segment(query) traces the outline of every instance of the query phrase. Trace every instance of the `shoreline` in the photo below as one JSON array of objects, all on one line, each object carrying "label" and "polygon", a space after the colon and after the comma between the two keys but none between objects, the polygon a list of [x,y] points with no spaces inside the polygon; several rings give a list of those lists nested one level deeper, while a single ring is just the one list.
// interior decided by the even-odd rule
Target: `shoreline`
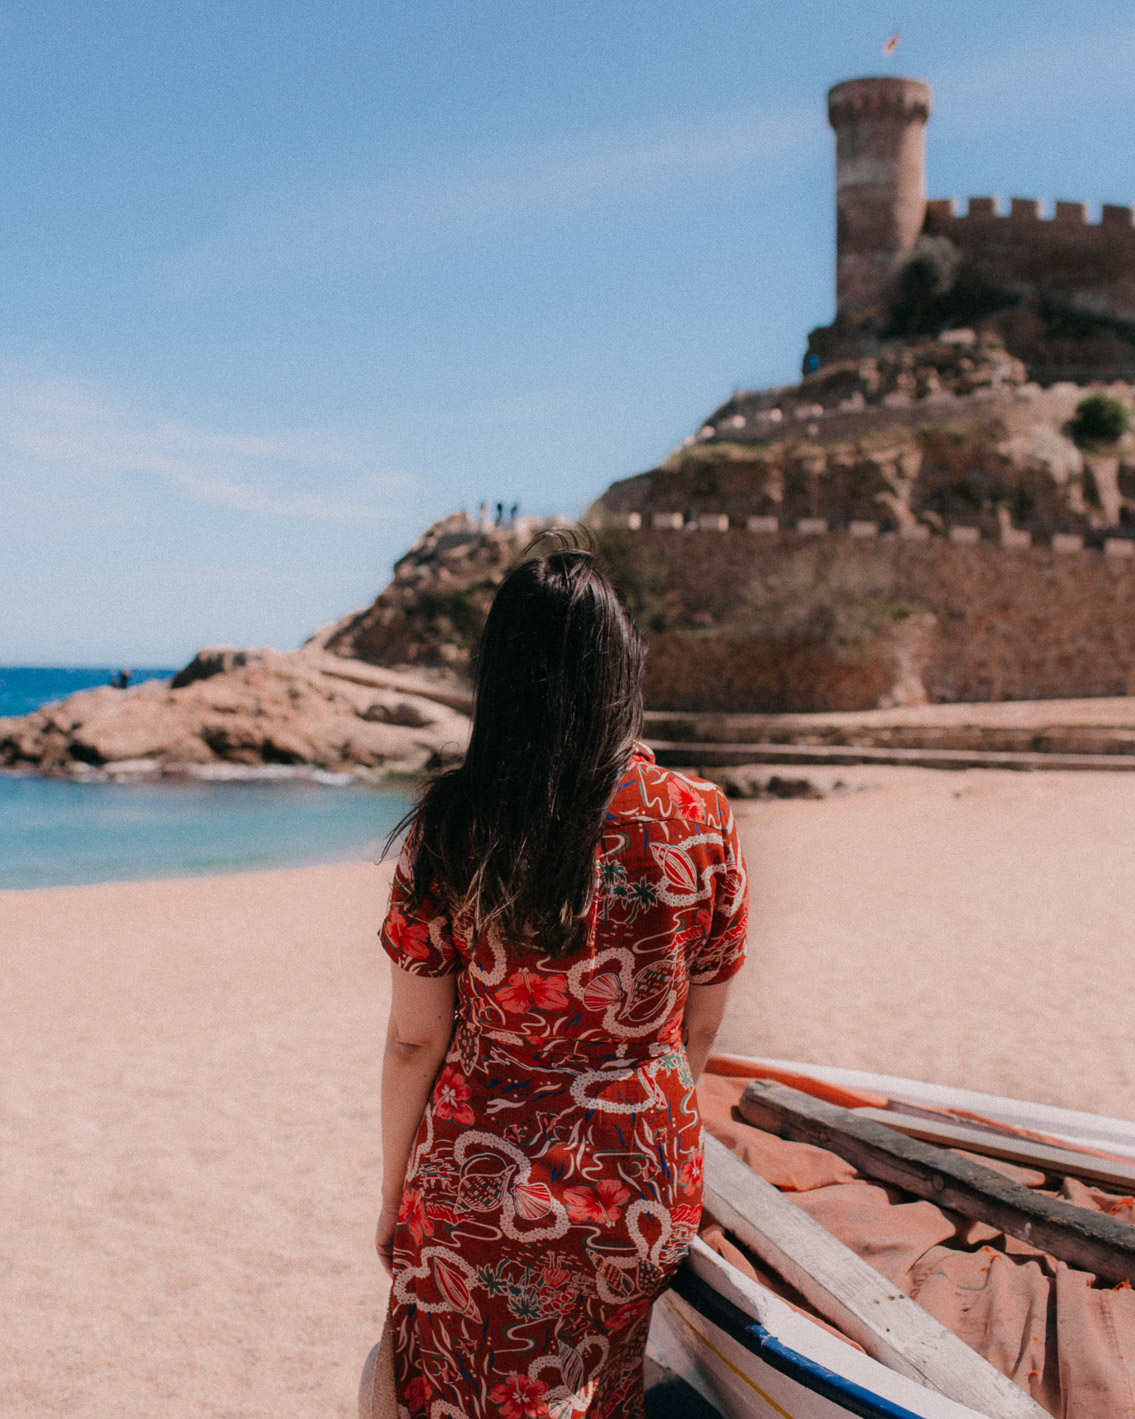
[{"label": "shoreline", "polygon": [[412,804],[404,785],[326,782],[304,775],[241,778],[119,781],[0,777],[0,890],[25,892],[97,884],[187,879],[205,883],[210,877],[377,859],[388,835]]},{"label": "shoreline", "polygon": [[[1128,924],[1135,915],[1135,878],[1128,872],[1124,845],[1135,833],[1135,783],[1127,773],[960,771],[852,764],[809,775],[820,793],[731,800],[749,867],[752,903],[749,955],[717,1042],[718,1049],[886,1072],[1135,1119],[1135,1042],[1124,1021],[1135,1016],[1135,974],[1126,967]],[[181,893],[187,925],[237,884],[255,897],[264,881],[374,874],[385,894],[394,858],[335,856],[85,883],[0,888],[0,941],[29,924],[6,920],[13,901],[45,914],[37,934],[49,939],[60,930],[52,903],[65,896]],[[298,915],[312,927],[320,908],[314,899]],[[107,927],[94,919],[83,930],[96,942]]]},{"label": "shoreline", "polygon": [[402,784],[415,785],[421,781],[421,775],[400,770],[367,769],[364,765],[342,770],[327,770],[311,764],[245,764],[226,762],[203,764],[168,764],[156,760],[125,760],[100,766],[78,762],[62,767],[39,768],[34,766],[0,765],[0,776],[13,778],[87,783],[181,781],[210,783],[281,782],[306,781],[332,786],[358,785],[380,787]]}]

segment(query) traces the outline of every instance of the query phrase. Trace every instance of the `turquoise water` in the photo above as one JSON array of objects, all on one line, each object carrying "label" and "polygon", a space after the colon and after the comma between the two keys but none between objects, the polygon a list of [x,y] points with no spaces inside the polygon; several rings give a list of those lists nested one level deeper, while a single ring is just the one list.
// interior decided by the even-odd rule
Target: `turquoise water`
[{"label": "turquoise water", "polygon": [[331,861],[377,859],[386,835],[407,809],[411,800],[404,792],[294,780],[280,783],[208,783],[164,780],[156,783],[90,783],[0,774],[0,889],[87,884],[106,881],[208,874]]},{"label": "turquoise water", "polygon": [[[204,782],[188,779],[123,782],[88,782],[0,772],[0,889],[33,888],[216,873],[323,862],[376,859],[387,834],[411,804],[405,790],[368,787],[349,782],[280,777],[273,781]],[[0,669],[0,714],[25,713],[81,688],[108,683],[111,671],[104,669]],[[135,672],[134,680],[170,674],[165,671]]]}]

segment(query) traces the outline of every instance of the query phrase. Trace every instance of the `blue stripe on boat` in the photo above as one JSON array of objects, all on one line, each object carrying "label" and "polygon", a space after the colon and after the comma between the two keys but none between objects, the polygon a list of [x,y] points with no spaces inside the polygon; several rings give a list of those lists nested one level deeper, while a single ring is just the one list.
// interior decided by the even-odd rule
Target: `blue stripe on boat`
[{"label": "blue stripe on boat", "polygon": [[700,1314],[750,1352],[781,1373],[863,1419],[924,1419],[913,1412],[867,1390],[785,1345],[695,1274],[687,1263],[679,1268],[673,1284],[674,1291]]}]

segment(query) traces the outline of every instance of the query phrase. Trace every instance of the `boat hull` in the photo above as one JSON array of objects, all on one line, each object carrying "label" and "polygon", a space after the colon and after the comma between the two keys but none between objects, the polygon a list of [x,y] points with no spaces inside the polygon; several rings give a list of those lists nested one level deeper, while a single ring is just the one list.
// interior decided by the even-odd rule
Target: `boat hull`
[{"label": "boat hull", "polygon": [[852,1415],[865,1419],[981,1419],[977,1412],[934,1393],[897,1374],[802,1315],[695,1239],[689,1259],[681,1269],[672,1288],[656,1303],[649,1348],[652,1359],[694,1389],[726,1419],[831,1419]]},{"label": "boat hull", "polygon": [[[648,1352],[656,1362],[696,1389],[725,1419],[828,1419],[853,1414],[870,1419],[982,1419],[978,1412],[901,1376],[793,1309],[778,1296],[738,1271],[697,1237],[673,1287],[656,1303]],[[1035,1129],[1068,1141],[1071,1146],[1100,1148],[1135,1160],[1135,1123],[865,1072],[819,1067],[778,1060],[734,1060],[792,1071],[838,1086],[869,1091],[929,1108],[968,1109],[1017,1128]]]}]

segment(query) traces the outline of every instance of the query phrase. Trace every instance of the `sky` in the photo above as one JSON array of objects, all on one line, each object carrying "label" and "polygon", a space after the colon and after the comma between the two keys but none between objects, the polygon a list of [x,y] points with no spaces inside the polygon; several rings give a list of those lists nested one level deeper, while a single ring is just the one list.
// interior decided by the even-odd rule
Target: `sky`
[{"label": "sky", "polygon": [[795,380],[809,329],[833,317],[833,137],[825,121],[825,89],[844,78],[891,72],[930,80],[936,102],[927,137],[929,193],[1135,202],[1135,13],[1127,3],[990,0],[759,3],[755,0],[481,0],[471,3],[262,0],[5,0],[0,26],[0,664],[182,664],[203,644],[295,646],[320,625],[372,600],[396,559],[435,517],[497,499],[531,513],[581,514],[609,483],[654,465],[733,391]]}]

